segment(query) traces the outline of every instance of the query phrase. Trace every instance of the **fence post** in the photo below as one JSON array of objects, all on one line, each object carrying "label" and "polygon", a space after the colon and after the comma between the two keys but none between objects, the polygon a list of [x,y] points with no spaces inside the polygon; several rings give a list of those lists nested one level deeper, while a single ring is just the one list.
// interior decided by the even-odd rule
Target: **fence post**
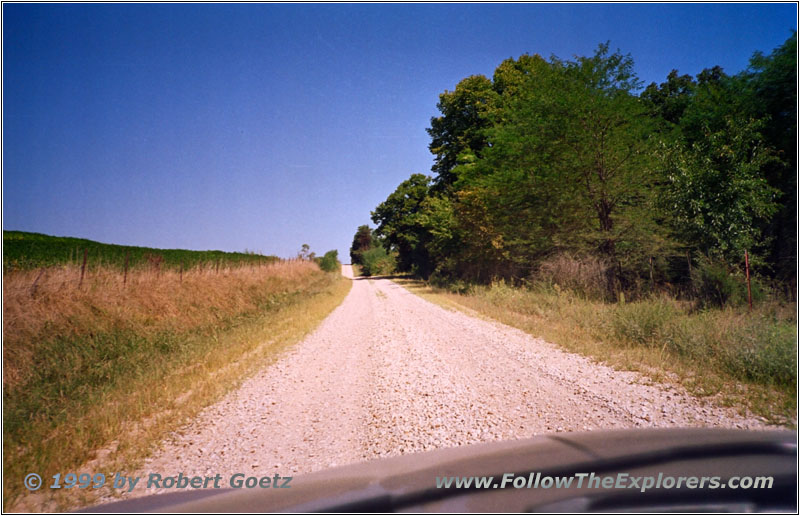
[{"label": "fence post", "polygon": [[30,292],[31,297],[34,297],[36,292],[38,282],[44,273],[45,271],[45,267],[41,267],[40,271],[32,285]]},{"label": "fence post", "polygon": [[183,260],[181,260],[180,265],[180,283],[182,283],[183,273],[184,268],[184,264]]},{"label": "fence post", "polygon": [[85,247],[84,249],[83,260],[81,268],[81,274],[79,284],[79,289],[82,285],[82,283],[84,279],[86,264],[87,263],[88,251]]},{"label": "fence post", "polygon": [[747,281],[748,297],[749,311],[752,311],[752,303],[751,286],[749,268],[749,258],[747,250],[745,252],[746,276]]},{"label": "fence post", "polygon": [[129,251],[126,251],[125,257],[124,268],[124,277],[123,284],[126,285],[127,283],[127,279],[129,263]]}]

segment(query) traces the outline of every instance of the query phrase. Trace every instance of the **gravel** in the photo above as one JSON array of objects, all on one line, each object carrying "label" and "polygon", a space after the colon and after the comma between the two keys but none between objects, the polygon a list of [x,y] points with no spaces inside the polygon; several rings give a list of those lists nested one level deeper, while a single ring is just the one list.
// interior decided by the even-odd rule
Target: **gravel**
[{"label": "gravel", "polygon": [[[760,418],[740,416],[734,411],[693,397],[676,385],[656,384],[636,373],[617,371],[582,356],[562,351],[552,345],[510,327],[445,309],[420,298],[387,279],[356,279],[346,299],[316,330],[277,361],[248,380],[240,388],[203,411],[195,421],[166,439],[135,475],[149,474],[202,476],[222,474],[223,480],[238,472],[249,475],[294,475],[372,459],[481,442],[524,438],[546,433],[634,427],[723,427],[761,429],[769,427]],[[158,493],[140,486],[124,497]],[[345,275],[352,275],[349,266],[344,266]]]}]

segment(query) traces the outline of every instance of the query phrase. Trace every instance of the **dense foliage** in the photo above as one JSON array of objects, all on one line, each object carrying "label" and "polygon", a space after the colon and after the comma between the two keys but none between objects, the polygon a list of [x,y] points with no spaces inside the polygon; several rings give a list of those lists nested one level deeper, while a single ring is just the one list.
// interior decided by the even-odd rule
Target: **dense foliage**
[{"label": "dense foliage", "polygon": [[395,271],[396,263],[394,256],[388,252],[383,246],[376,246],[366,251],[363,255],[363,259],[360,270],[362,276],[377,276],[390,274]]},{"label": "dense foliage", "polygon": [[330,250],[324,254],[324,256],[320,259],[318,263],[320,267],[323,271],[330,272],[335,272],[340,271],[341,264],[338,259],[338,250]]},{"label": "dense foliage", "polygon": [[393,273],[396,267],[395,253],[388,252],[382,241],[368,225],[361,225],[357,230],[350,251],[351,260],[353,264],[360,266],[360,273],[365,276],[383,275]]},{"label": "dense foliage", "polygon": [[362,265],[362,254],[372,248],[378,245],[371,230],[368,225],[363,225],[358,227],[352,244],[350,250],[351,263],[357,265]]},{"label": "dense foliage", "polygon": [[731,77],[718,67],[708,68],[693,78],[673,70],[663,83],[644,86],[636,76],[632,58],[601,44],[592,56],[567,60],[528,55],[502,61],[492,77],[470,76],[442,95],[437,106],[442,115],[431,119],[429,150],[435,155],[432,177],[414,173],[371,213],[376,229],[373,236],[366,225],[358,229],[351,254],[354,261],[380,237],[387,251],[397,252],[397,269],[449,281],[487,282],[496,278],[526,281],[576,262],[575,270],[592,270],[605,298],[614,299],[664,286],[698,294],[698,281],[712,271],[736,274],[743,269],[746,250],[759,274],[794,286],[796,257],[796,33],[769,55],[754,54],[746,71]]}]

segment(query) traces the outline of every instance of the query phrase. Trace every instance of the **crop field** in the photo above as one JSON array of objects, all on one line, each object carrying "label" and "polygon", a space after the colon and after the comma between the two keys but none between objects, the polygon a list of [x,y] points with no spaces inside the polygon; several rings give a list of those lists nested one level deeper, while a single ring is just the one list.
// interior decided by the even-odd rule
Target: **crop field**
[{"label": "crop field", "polygon": [[[93,460],[101,460],[92,467],[131,467],[160,439],[299,340],[341,302],[351,285],[337,273],[324,272],[313,260],[290,260],[240,253],[204,252],[123,247],[82,240],[4,231],[3,312],[3,361],[4,509],[10,509],[26,494],[17,479],[34,470],[46,478],[58,472],[74,471]],[[85,249],[96,258],[82,274],[73,249]],[[76,500],[59,497],[49,509],[71,508]],[[125,254],[138,257],[138,264],[123,271]],[[164,256],[160,263],[147,256]]]},{"label": "crop field", "polygon": [[264,264],[279,261],[278,257],[245,252],[199,251],[176,249],[158,249],[143,247],[107,244],[85,239],[66,237],[58,237],[35,233],[16,231],[3,231],[3,271],[24,270],[60,265],[82,265],[85,251],[87,259],[87,267],[95,267],[99,266],[125,268],[126,259],[130,267],[146,266],[173,269],[198,267],[202,265],[229,266],[248,264]]}]

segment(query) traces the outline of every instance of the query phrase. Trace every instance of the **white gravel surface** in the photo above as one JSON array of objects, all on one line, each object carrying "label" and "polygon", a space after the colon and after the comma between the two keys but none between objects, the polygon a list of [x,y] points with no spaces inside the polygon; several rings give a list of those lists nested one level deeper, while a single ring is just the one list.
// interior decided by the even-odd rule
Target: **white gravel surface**
[{"label": "white gravel surface", "polygon": [[[654,385],[637,373],[616,371],[582,356],[566,352],[515,329],[442,308],[416,296],[387,279],[357,279],[345,300],[315,331],[276,362],[245,382],[242,387],[202,412],[195,421],[166,440],[156,454],[147,459],[141,470],[127,475],[213,475],[220,473],[224,480],[234,473],[295,475],[371,459],[486,441],[524,438],[545,433],[640,427],[707,427],[766,428],[761,419],[740,417],[732,410],[711,405],[693,397],[677,386]],[[137,487],[129,496],[152,494],[160,490]]]}]

